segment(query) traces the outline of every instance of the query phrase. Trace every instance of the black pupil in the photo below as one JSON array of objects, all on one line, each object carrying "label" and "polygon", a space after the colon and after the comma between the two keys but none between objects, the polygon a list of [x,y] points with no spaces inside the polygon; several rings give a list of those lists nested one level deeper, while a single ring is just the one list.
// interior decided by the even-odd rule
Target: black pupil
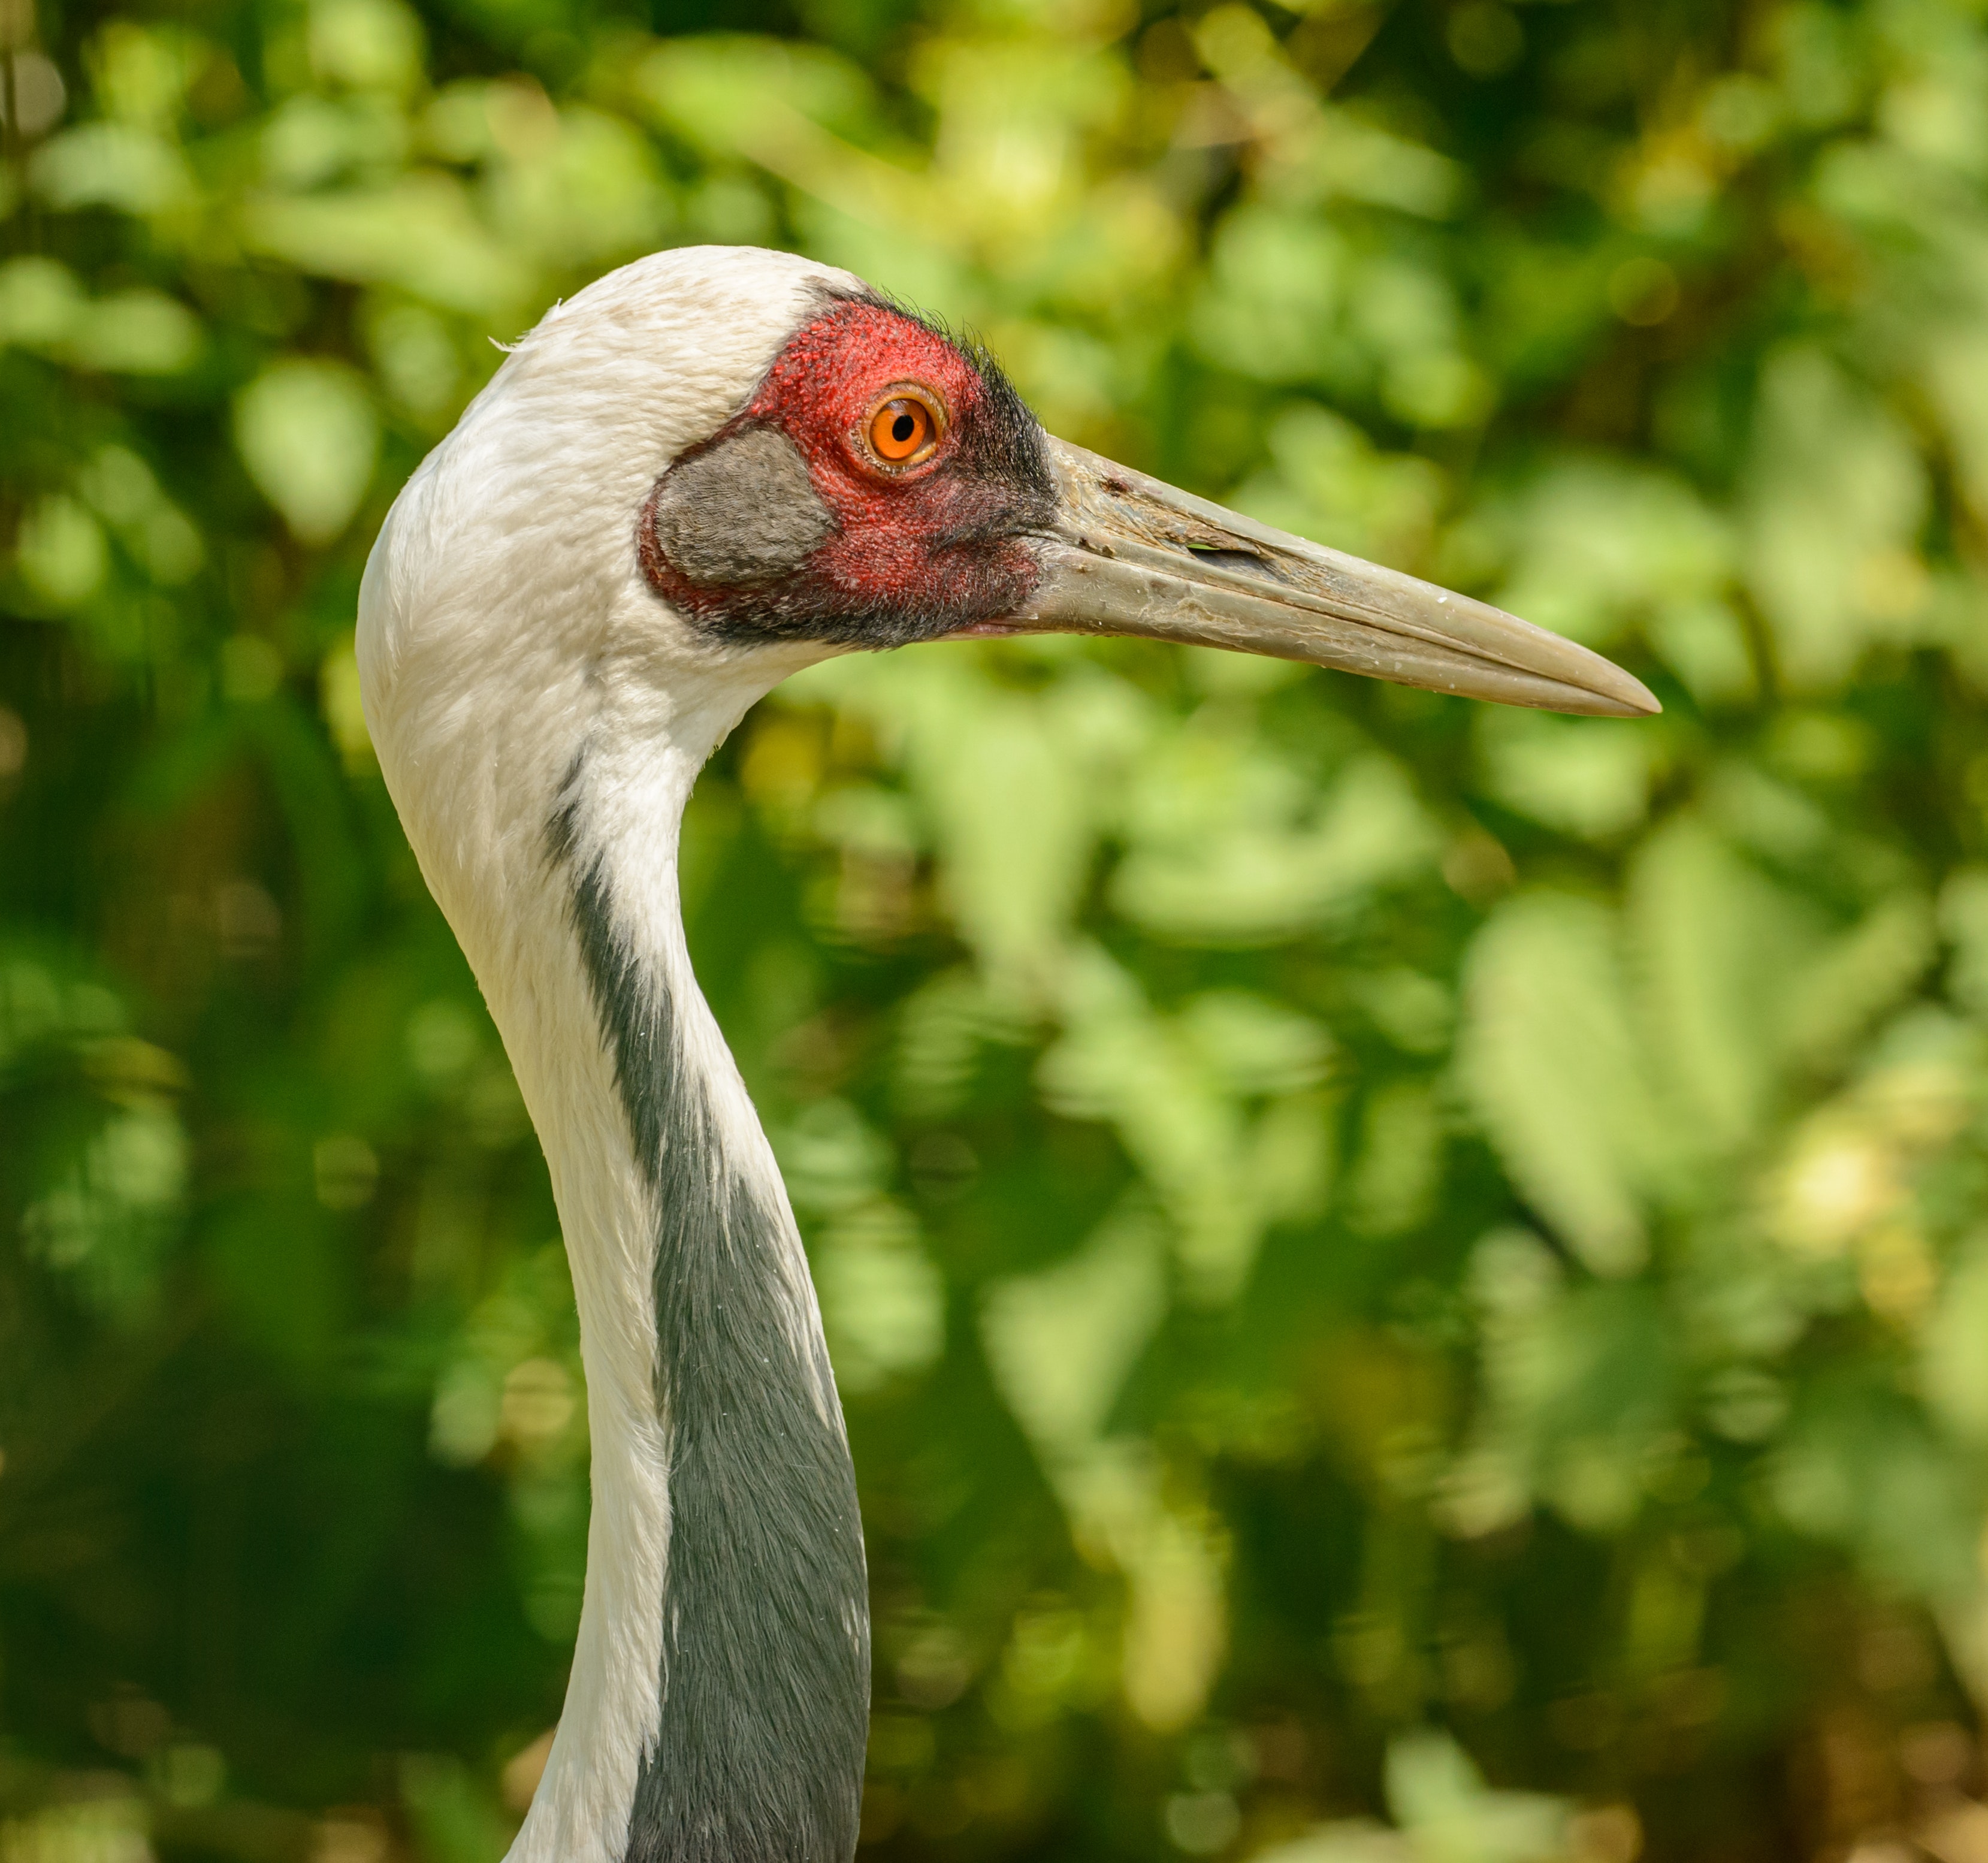
[{"label": "black pupil", "polygon": [[915,431],[915,421],[909,413],[900,413],[893,421],[891,432],[894,441],[901,445],[911,440]]}]

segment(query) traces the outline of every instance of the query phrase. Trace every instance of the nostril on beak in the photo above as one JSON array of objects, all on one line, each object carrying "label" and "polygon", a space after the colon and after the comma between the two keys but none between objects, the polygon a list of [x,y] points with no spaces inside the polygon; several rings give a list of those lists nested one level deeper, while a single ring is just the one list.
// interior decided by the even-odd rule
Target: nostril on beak
[{"label": "nostril on beak", "polygon": [[1252,574],[1273,582],[1281,582],[1284,580],[1269,559],[1253,551],[1212,546],[1188,543],[1183,547],[1199,561],[1209,566],[1232,572]]}]

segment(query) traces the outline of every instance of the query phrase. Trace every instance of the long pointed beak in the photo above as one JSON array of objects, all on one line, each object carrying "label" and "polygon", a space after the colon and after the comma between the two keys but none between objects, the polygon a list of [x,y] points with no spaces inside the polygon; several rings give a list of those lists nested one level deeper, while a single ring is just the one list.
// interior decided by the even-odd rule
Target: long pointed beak
[{"label": "long pointed beak", "polygon": [[1025,631],[1142,637],[1218,647],[1331,667],[1387,681],[1510,705],[1600,716],[1635,717],[1659,712],[1660,703],[1639,681],[1591,651],[1485,604],[1264,526],[1065,441],[1048,442],[1062,495],[1055,529],[1037,546],[1043,575],[1033,600],[1007,624]]}]

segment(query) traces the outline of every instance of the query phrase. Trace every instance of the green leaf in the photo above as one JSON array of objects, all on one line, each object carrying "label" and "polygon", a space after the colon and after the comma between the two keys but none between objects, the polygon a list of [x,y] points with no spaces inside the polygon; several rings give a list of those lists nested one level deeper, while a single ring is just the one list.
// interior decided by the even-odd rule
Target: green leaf
[{"label": "green leaf", "polygon": [[1458,1042],[1458,1076],[1476,1114],[1519,1186],[1591,1269],[1607,1275],[1634,1272],[1645,1259],[1645,1198],[1663,1178],[1668,1151],[1659,1105],[1645,1069],[1610,915],[1598,904],[1567,895],[1543,892],[1520,896],[1499,909],[1472,942],[1466,968],[1463,1018]]},{"label": "green leaf", "polygon": [[1779,1082],[1785,1004],[1791,978],[1816,950],[1820,932],[1813,918],[1697,817],[1688,813],[1675,818],[1643,844],[1631,872],[1628,897],[1630,941],[1646,1009],[1639,1025],[1696,1124],[1698,1143],[1729,1151],[1756,1135]]},{"label": "green leaf", "polygon": [[1915,546],[1929,502],[1925,473],[1904,424],[1879,397],[1854,380],[1821,348],[1790,344],[1770,359],[1762,376],[1758,455],[1751,477],[1746,557],[1749,583],[1773,624],[1783,672],[1797,691],[1830,691],[1849,676],[1870,641],[1904,636],[1926,600]]},{"label": "green leaf", "polygon": [[322,545],[336,537],[353,517],[371,479],[378,445],[378,422],[363,378],[345,364],[294,357],[274,363],[238,395],[233,410],[235,441],[252,478],[301,541]]}]

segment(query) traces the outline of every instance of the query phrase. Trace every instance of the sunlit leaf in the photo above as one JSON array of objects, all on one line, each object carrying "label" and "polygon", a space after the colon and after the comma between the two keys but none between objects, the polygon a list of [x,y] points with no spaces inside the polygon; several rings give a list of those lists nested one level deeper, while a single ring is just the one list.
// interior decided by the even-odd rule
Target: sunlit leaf
[{"label": "sunlit leaf", "polygon": [[1913,548],[1927,502],[1924,471],[1899,419],[1817,348],[1792,346],[1773,358],[1763,377],[1759,460],[1753,483],[1748,554],[1750,580],[1772,621],[1787,674],[1801,690],[1830,691],[1849,674],[1867,641],[1903,631],[1925,602],[1925,580]]},{"label": "sunlit leaf", "polygon": [[1632,874],[1629,895],[1631,946],[1648,1005],[1641,1026],[1712,1145],[1731,1148],[1752,1136],[1766,1112],[1776,1080],[1781,1011],[1792,976],[1815,948],[1819,930],[1798,905],[1692,817],[1679,817],[1645,843]]},{"label": "sunlit leaf", "polygon": [[1476,1113],[1520,1187],[1594,1269],[1619,1275],[1641,1266],[1646,1244],[1643,1198],[1660,1178],[1667,1148],[1661,1111],[1646,1074],[1610,918],[1599,906],[1568,896],[1543,893],[1520,898],[1499,911],[1472,944],[1459,1047],[1459,1076]]},{"label": "sunlit leaf", "polygon": [[236,443],[254,481],[302,540],[322,544],[337,535],[353,515],[371,478],[378,444],[377,421],[361,377],[343,364],[296,357],[274,364],[241,393],[234,407]]}]

